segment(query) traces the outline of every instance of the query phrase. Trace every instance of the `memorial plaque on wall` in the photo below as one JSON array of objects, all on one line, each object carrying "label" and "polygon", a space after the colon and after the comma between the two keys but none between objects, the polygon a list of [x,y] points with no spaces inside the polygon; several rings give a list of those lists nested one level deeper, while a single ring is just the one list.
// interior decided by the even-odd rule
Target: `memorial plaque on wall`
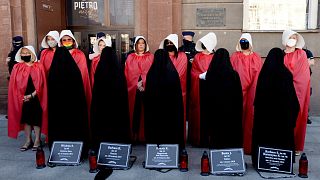
[{"label": "memorial plaque on wall", "polygon": [[97,163],[101,165],[106,165],[112,167],[121,167],[125,168],[128,167],[128,163],[131,146],[130,144],[124,144],[106,143],[101,143],[100,146],[99,150]]},{"label": "memorial plaque on wall", "polygon": [[104,0],[68,0],[67,3],[67,22],[69,26],[78,26],[97,25],[102,25],[104,24],[105,16],[105,11]]},{"label": "memorial plaque on wall", "polygon": [[178,154],[179,146],[176,144],[162,144],[158,146],[157,144],[147,144],[145,167],[148,168],[178,168]]},{"label": "memorial plaque on wall", "polygon": [[241,149],[226,149],[212,150],[210,151],[211,169],[211,173],[214,174],[226,174],[241,173],[245,173],[246,170],[245,167],[243,152],[243,149],[239,148]]},{"label": "memorial plaque on wall", "polygon": [[292,165],[293,167],[292,154],[293,152],[289,150],[275,149],[271,148],[259,147],[258,158],[258,170],[269,171],[281,173],[292,173]]},{"label": "memorial plaque on wall", "polygon": [[196,17],[196,26],[199,27],[222,27],[226,26],[226,8],[197,8]]},{"label": "memorial plaque on wall", "polygon": [[49,162],[52,163],[63,165],[78,165],[80,161],[80,158],[82,150],[83,143],[81,142],[76,142],[58,141],[54,141],[52,147],[51,154],[50,152]]}]

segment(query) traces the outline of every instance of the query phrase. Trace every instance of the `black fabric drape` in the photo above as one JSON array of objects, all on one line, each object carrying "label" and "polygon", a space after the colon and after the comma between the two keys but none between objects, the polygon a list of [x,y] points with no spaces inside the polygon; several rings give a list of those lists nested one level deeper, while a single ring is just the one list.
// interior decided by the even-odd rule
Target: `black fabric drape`
[{"label": "black fabric drape", "polygon": [[83,84],[81,73],[75,61],[67,49],[62,47],[56,49],[49,73],[48,80],[48,111],[49,115],[48,124],[49,147],[51,148],[53,141],[83,141],[84,145],[83,154],[88,154],[85,151],[88,144],[89,127],[87,107],[85,94]]},{"label": "black fabric drape", "polygon": [[[138,134],[139,132],[140,124],[141,112],[143,104],[143,92],[141,92],[138,90],[136,90],[135,102],[134,106],[133,121],[132,129],[133,133]],[[137,83],[142,80],[141,76],[140,76]]]},{"label": "black fabric drape", "polygon": [[290,71],[284,66],[284,52],[278,48],[273,48],[269,53],[265,61],[259,76],[256,91],[254,106],[255,106],[253,131],[252,140],[252,160],[254,167],[257,167],[258,149],[259,146],[281,149],[292,150],[294,160],[294,129],[299,110],[299,103],[296,94],[293,82],[293,77]]},{"label": "black fabric drape", "polygon": [[242,142],[242,89],[240,79],[238,73],[234,71],[230,62],[229,54],[226,49],[221,48],[217,50],[208,68],[205,83],[201,79],[200,86],[200,113],[201,119],[200,126],[201,134],[208,135],[209,137],[209,142],[202,142],[206,145],[213,149],[234,148],[239,148],[243,147]]},{"label": "black fabric drape", "polygon": [[182,92],[180,82],[179,75],[174,66],[169,56],[167,51],[160,49],[156,51],[154,61],[147,75],[145,91],[145,135],[147,143],[164,144],[179,144],[180,146],[184,146],[184,122],[183,105]]},{"label": "black fabric drape", "polygon": [[[42,119],[42,109],[38,96],[36,96],[27,102],[24,102],[23,104],[22,111],[21,122],[19,123],[23,124],[25,123],[32,126],[36,126],[41,127]],[[25,95],[29,95],[35,91],[35,88],[32,80],[31,75],[29,75],[28,80],[27,89],[26,87]]]},{"label": "black fabric drape", "polygon": [[129,143],[130,123],[129,118],[127,85],[124,73],[120,63],[117,58],[116,54],[111,47],[105,47],[102,52],[94,77],[94,84],[92,97],[91,112],[91,132],[92,138],[93,148],[98,149],[100,142]]}]

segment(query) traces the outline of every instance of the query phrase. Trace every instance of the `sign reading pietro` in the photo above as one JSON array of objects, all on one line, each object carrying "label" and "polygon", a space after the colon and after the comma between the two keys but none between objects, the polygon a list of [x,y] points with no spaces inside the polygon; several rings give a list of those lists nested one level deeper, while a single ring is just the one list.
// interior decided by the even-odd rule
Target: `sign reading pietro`
[{"label": "sign reading pietro", "polygon": [[74,3],[74,10],[81,9],[91,9],[98,10],[98,3],[96,2],[78,1],[77,1],[75,2]]},{"label": "sign reading pietro", "polygon": [[104,17],[105,17],[104,13],[104,9],[105,5],[104,4],[104,0],[81,0],[83,1],[77,0],[68,0],[67,2],[66,0],[67,6],[68,20],[67,22],[69,26],[78,26],[103,25],[104,23]]}]

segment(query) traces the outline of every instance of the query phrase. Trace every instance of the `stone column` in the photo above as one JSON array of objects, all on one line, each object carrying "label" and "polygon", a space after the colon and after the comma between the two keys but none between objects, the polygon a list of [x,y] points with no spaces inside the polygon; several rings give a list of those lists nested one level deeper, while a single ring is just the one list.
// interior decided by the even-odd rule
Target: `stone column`
[{"label": "stone column", "polygon": [[181,0],[148,0],[148,40],[151,51],[153,52],[158,49],[160,42],[168,35],[172,33],[180,33],[181,29]]},{"label": "stone column", "polygon": [[[35,0],[25,0],[24,3],[24,9],[23,7],[24,13],[24,21],[23,26],[24,24],[24,29],[26,36],[26,42],[28,45],[32,45],[36,50],[38,45],[37,42],[37,36],[36,21]],[[40,18],[42,17],[37,17]]]}]

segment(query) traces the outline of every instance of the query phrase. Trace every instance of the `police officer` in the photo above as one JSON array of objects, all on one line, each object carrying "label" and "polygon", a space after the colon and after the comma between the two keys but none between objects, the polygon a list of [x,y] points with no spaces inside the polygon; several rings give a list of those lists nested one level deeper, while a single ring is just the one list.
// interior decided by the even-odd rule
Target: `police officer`
[{"label": "police officer", "polygon": [[193,42],[193,38],[195,34],[194,32],[190,31],[184,31],[182,32],[183,38],[183,44],[179,49],[179,51],[184,51],[187,56],[188,61],[191,62],[192,62],[193,59],[196,53],[197,53],[195,49],[195,43]]},{"label": "police officer", "polygon": [[187,89],[186,108],[186,121],[188,121],[189,113],[189,102],[191,78],[191,74],[192,62],[197,52],[195,48],[195,43],[193,42],[193,38],[195,34],[194,32],[190,31],[184,31],[182,32],[183,38],[183,44],[180,48],[179,46],[179,51],[185,52],[188,61],[187,66]]}]

